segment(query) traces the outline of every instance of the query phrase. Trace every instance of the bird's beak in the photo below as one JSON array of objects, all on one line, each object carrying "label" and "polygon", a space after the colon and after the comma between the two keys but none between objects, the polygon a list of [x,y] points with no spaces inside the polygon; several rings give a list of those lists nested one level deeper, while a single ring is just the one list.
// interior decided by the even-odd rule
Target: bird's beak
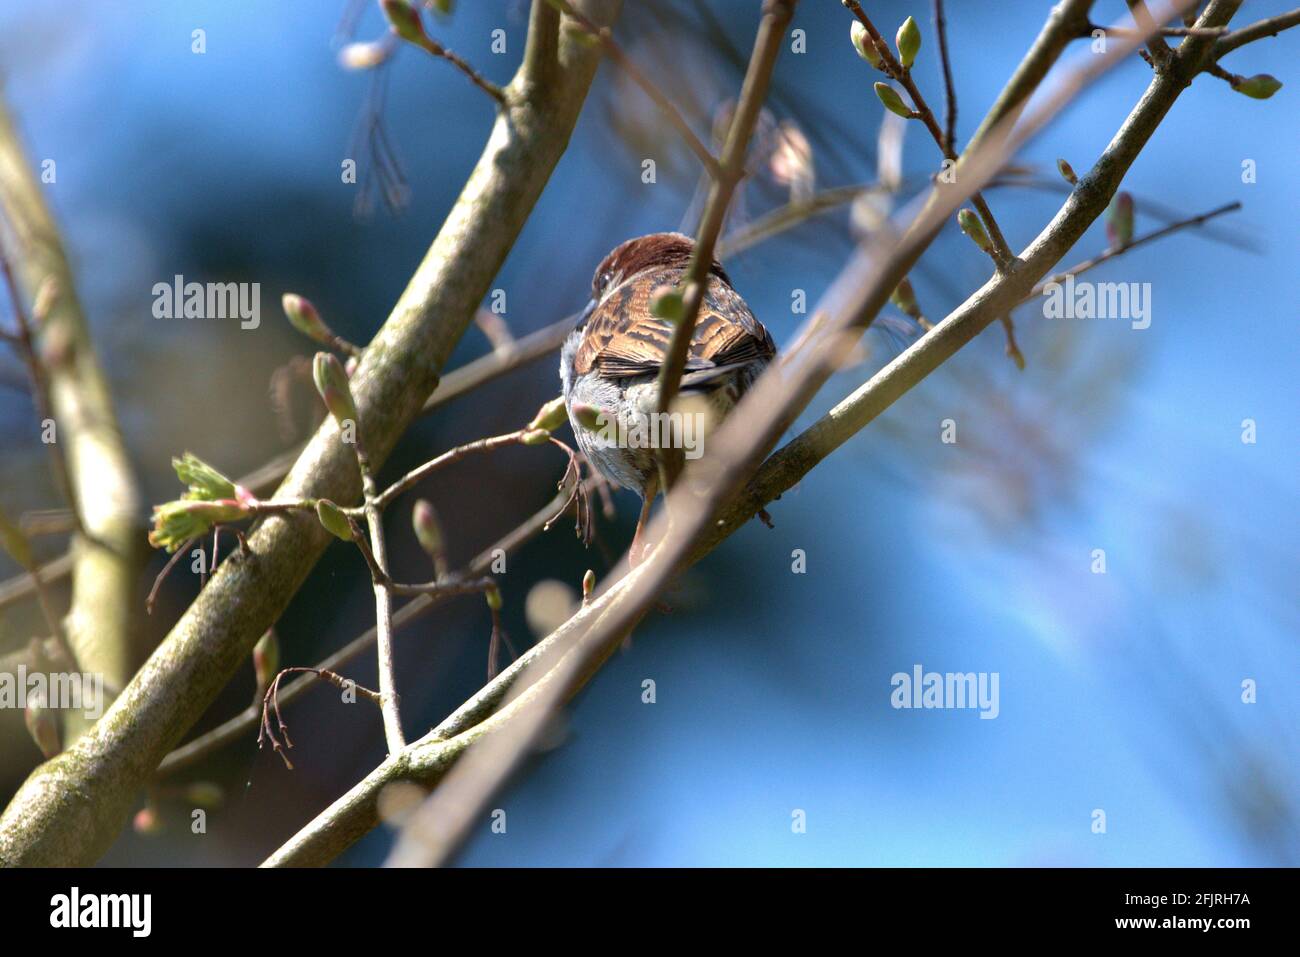
[{"label": "bird's beak", "polygon": [[585,327],[591,315],[598,305],[596,299],[592,298],[584,308],[576,325],[575,328],[580,329]]}]

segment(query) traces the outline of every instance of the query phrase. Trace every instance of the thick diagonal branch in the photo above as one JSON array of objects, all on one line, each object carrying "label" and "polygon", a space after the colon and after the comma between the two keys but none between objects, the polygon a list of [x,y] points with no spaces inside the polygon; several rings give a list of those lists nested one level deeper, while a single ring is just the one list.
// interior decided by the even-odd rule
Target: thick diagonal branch
[{"label": "thick diagonal branch", "polygon": [[[229,558],[101,721],[69,751],[33,772],[0,819],[0,864],[86,864],[96,859],[114,839],[141,785],[247,658],[256,640],[279,616],[327,544],[328,534],[313,517],[292,514],[269,518],[248,540],[249,552]],[[438,373],[471,320],[568,142],[598,63],[598,52],[559,31],[559,14],[543,0],[534,0],[523,64],[508,88],[510,108],[499,113],[485,149],[426,256],[375,338],[351,381],[363,433],[376,468],[386,458],[437,383]],[[338,502],[356,502],[360,490],[355,458],[330,418],[317,432],[276,494],[283,498],[327,497]],[[596,21],[608,23],[619,8],[619,0],[586,0],[582,8]]]}]

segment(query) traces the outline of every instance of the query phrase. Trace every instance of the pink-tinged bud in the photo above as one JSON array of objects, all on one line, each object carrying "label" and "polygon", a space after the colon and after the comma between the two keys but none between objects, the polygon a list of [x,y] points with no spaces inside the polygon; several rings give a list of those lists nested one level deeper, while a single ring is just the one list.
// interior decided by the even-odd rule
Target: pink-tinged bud
[{"label": "pink-tinged bud", "polygon": [[373,69],[383,64],[388,58],[391,52],[391,47],[383,43],[375,42],[356,42],[347,44],[339,50],[338,61],[342,68],[354,71],[360,71]]},{"label": "pink-tinged bud", "polygon": [[553,431],[564,425],[567,415],[564,398],[560,396],[542,405],[527,427],[530,430],[540,430]]},{"label": "pink-tinged bud", "polygon": [[850,35],[852,43],[859,56],[868,62],[875,69],[882,70],[882,59],[865,27],[860,21],[854,20],[851,24]]},{"label": "pink-tinged bud", "polygon": [[1109,242],[1113,248],[1123,248],[1131,242],[1134,234],[1134,199],[1128,192],[1120,192],[1114,198],[1108,209],[1106,229]]},{"label": "pink-tinged bud", "polygon": [[351,542],[354,538],[352,526],[348,518],[336,504],[327,499],[318,499],[316,505],[316,512],[319,520],[323,527],[338,538],[344,541]]},{"label": "pink-tinged bud", "polygon": [[963,232],[970,237],[980,249],[991,255],[993,251],[993,247],[982,222],[972,209],[962,209],[958,214],[958,223]]},{"label": "pink-tinged bud", "polygon": [[915,112],[905,105],[900,95],[890,86],[886,83],[878,81],[874,85],[874,89],[882,104],[891,112],[908,119],[913,118]]},{"label": "pink-tinged bud", "polygon": [[33,567],[33,558],[28,539],[19,526],[10,519],[4,511],[0,508],[0,549],[7,553],[22,567],[28,569]]},{"label": "pink-tinged bud", "polygon": [[274,629],[268,629],[257,642],[253,650],[253,661],[259,697],[270,685],[280,668],[280,650],[277,636]]},{"label": "pink-tinged bud", "polygon": [[583,604],[587,603],[590,599],[594,591],[596,584],[596,577],[594,570],[588,569],[584,575],[582,582],[582,586]]},{"label": "pink-tinged bud", "polygon": [[313,376],[316,387],[330,413],[341,427],[347,422],[356,423],[357,415],[355,403],[351,392],[347,374],[343,366],[335,356],[329,353],[320,352],[315,355],[313,366]]},{"label": "pink-tinged bud", "polygon": [[913,63],[921,45],[921,33],[914,19],[910,15],[899,28],[896,35],[896,46],[899,56],[899,60],[904,68],[909,68]]},{"label": "pink-tinged bud", "polygon": [[155,835],[161,832],[163,828],[161,817],[153,806],[146,806],[138,811],[133,818],[132,826],[134,831],[141,836],[148,836]]},{"label": "pink-tinged bud", "polygon": [[1231,83],[1232,88],[1238,92],[1255,99],[1267,99],[1271,97],[1284,85],[1270,74],[1258,74],[1250,77],[1235,77]]},{"label": "pink-tinged bud", "polygon": [[1060,174],[1070,185],[1077,185],[1078,179],[1072,167],[1065,159],[1062,158],[1057,160],[1057,167]]},{"label": "pink-tinged bud", "polygon": [[442,561],[444,557],[444,538],[440,522],[434,507],[426,500],[420,499],[415,503],[412,513],[413,528],[421,548],[436,562]]},{"label": "pink-tinged bud", "polygon": [[684,298],[681,290],[674,287],[667,287],[656,292],[651,298],[650,307],[651,314],[657,318],[675,324],[681,321],[685,313]]},{"label": "pink-tinged bud", "polygon": [[185,790],[184,795],[185,801],[194,808],[202,808],[208,810],[214,810],[220,807],[224,802],[224,789],[216,783],[207,781],[201,781],[190,784]]},{"label": "pink-tinged bud", "polygon": [[323,321],[314,305],[307,299],[296,294],[286,293],[282,298],[282,307],[288,319],[295,329],[314,341],[328,345],[334,336],[332,332]]},{"label": "pink-tinged bud", "polygon": [[351,379],[359,365],[360,359],[359,355],[349,355],[344,364],[344,370],[349,380]]},{"label": "pink-tinged bud", "polygon": [[574,402],[569,407],[570,416],[579,426],[590,431],[598,431],[601,427],[600,421],[603,416],[608,422],[608,417],[602,409],[586,403]]},{"label": "pink-tinged bud", "polygon": [[49,759],[59,754],[62,749],[59,724],[57,712],[47,706],[45,695],[40,692],[28,696],[24,717],[27,730],[45,758]]},{"label": "pink-tinged bud", "polygon": [[423,47],[427,42],[427,38],[417,9],[406,0],[380,0],[380,5],[394,33],[403,39]]},{"label": "pink-tinged bud", "polygon": [[485,590],[485,600],[491,610],[495,612],[499,612],[503,606],[503,601],[501,593],[498,587],[494,583]]},{"label": "pink-tinged bud", "polygon": [[217,525],[239,521],[251,517],[253,510],[236,500],[224,500],[212,501],[183,499],[153,506],[153,527],[147,536],[151,546],[173,552],[192,538],[204,535]]}]

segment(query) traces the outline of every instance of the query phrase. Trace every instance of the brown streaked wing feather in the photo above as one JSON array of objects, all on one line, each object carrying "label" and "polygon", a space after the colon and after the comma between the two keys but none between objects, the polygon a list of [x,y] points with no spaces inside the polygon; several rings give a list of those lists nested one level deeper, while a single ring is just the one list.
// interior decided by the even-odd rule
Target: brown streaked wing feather
[{"label": "brown streaked wing feather", "polygon": [[[589,318],[583,341],[575,357],[575,367],[578,374],[585,374],[597,367],[603,375],[615,378],[654,374],[661,366],[672,336],[672,325],[650,315],[649,299],[657,289],[676,280],[675,276],[665,277],[666,282],[632,282],[615,291]],[[695,370],[717,365],[746,362],[761,358],[771,358],[775,353],[775,346],[768,332],[753,315],[739,295],[718,278],[711,278],[705,301],[702,305],[692,337],[686,370]]]}]

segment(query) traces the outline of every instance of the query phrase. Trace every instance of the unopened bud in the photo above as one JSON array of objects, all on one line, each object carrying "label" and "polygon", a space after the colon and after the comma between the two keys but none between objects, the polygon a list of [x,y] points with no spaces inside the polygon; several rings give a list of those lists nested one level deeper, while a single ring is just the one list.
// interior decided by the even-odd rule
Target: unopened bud
[{"label": "unopened bud", "polygon": [[910,68],[921,46],[921,33],[913,17],[909,16],[899,28],[896,35],[896,47],[898,51],[900,62],[904,68]]},{"label": "unopened bud", "polygon": [[544,404],[539,410],[527,427],[530,430],[540,430],[553,431],[563,425],[567,417],[567,411],[563,396],[559,396]]},{"label": "unopened bud", "polygon": [[1077,185],[1078,179],[1072,167],[1067,161],[1062,158],[1057,160],[1057,168],[1063,178],[1071,185]]},{"label": "unopened bud", "polygon": [[918,309],[913,288],[909,280],[905,277],[899,284],[891,295],[891,300],[901,311],[910,316]]},{"label": "unopened bud", "polygon": [[543,429],[533,429],[524,433],[519,440],[523,445],[532,446],[544,445],[550,441],[551,435],[550,431]]},{"label": "unopened bud", "polygon": [[304,297],[291,293],[286,293],[282,298],[282,307],[288,319],[295,329],[314,341],[327,345],[333,339],[333,333],[323,321],[314,305]]},{"label": "unopened bud", "polygon": [[485,600],[491,610],[495,612],[499,612],[503,605],[503,601],[501,593],[498,587],[494,583],[485,590]]},{"label": "unopened bud", "polygon": [[39,691],[28,696],[24,714],[25,724],[30,735],[46,759],[52,758],[62,750],[57,712],[47,706],[45,695]]},{"label": "unopened bud", "polygon": [[330,353],[318,352],[313,361],[313,376],[316,387],[330,413],[340,426],[349,421],[355,423],[357,418],[356,406],[350,388],[347,375],[342,365],[336,357]]},{"label": "unopened bud", "polygon": [[341,540],[350,542],[354,540],[352,526],[348,518],[336,504],[327,499],[319,499],[316,503],[316,512],[319,521],[329,532]]},{"label": "unopened bud", "polygon": [[604,418],[608,419],[607,415],[602,409],[586,403],[574,402],[569,407],[570,416],[581,427],[590,431],[598,431],[601,427],[600,419]]},{"label": "unopened bud", "polygon": [[1271,97],[1284,85],[1270,74],[1258,74],[1250,77],[1235,77],[1231,84],[1232,88],[1238,92],[1255,99],[1267,99]]},{"label": "unopened bud", "polygon": [[890,111],[904,118],[913,118],[913,111],[905,105],[899,94],[890,86],[886,83],[878,81],[874,85],[874,89],[882,104]]},{"label": "unopened bud", "polygon": [[1134,199],[1128,192],[1119,192],[1112,201],[1107,214],[1107,235],[1112,248],[1123,248],[1132,241],[1134,230]]},{"label": "unopened bud", "polygon": [[983,224],[972,209],[961,209],[958,214],[958,223],[963,232],[970,237],[980,249],[987,253],[992,254],[993,248]]},{"label": "unopened bud", "polygon": [[427,40],[418,10],[406,0],[380,0],[381,7],[392,29],[399,37],[415,44],[423,46]]},{"label": "unopened bud", "polygon": [[423,550],[436,561],[440,560],[444,553],[444,540],[441,525],[434,507],[426,500],[420,499],[415,503],[412,513],[412,525],[418,541]]},{"label": "unopened bud", "polygon": [[681,321],[685,313],[684,298],[681,291],[677,288],[669,287],[655,293],[651,299],[650,306],[651,314],[657,318],[675,324]]},{"label": "unopened bud", "polygon": [[596,584],[596,576],[593,570],[590,569],[586,571],[582,580],[582,591],[584,604],[589,601],[594,591]]},{"label": "unopened bud", "polygon": [[865,27],[860,21],[854,20],[851,24],[850,34],[852,43],[857,53],[873,67],[878,70],[882,70],[882,59]]},{"label": "unopened bud", "polygon": [[273,629],[268,629],[257,642],[253,650],[253,661],[257,686],[259,694],[270,686],[271,682],[279,671],[280,653],[277,635]]}]

